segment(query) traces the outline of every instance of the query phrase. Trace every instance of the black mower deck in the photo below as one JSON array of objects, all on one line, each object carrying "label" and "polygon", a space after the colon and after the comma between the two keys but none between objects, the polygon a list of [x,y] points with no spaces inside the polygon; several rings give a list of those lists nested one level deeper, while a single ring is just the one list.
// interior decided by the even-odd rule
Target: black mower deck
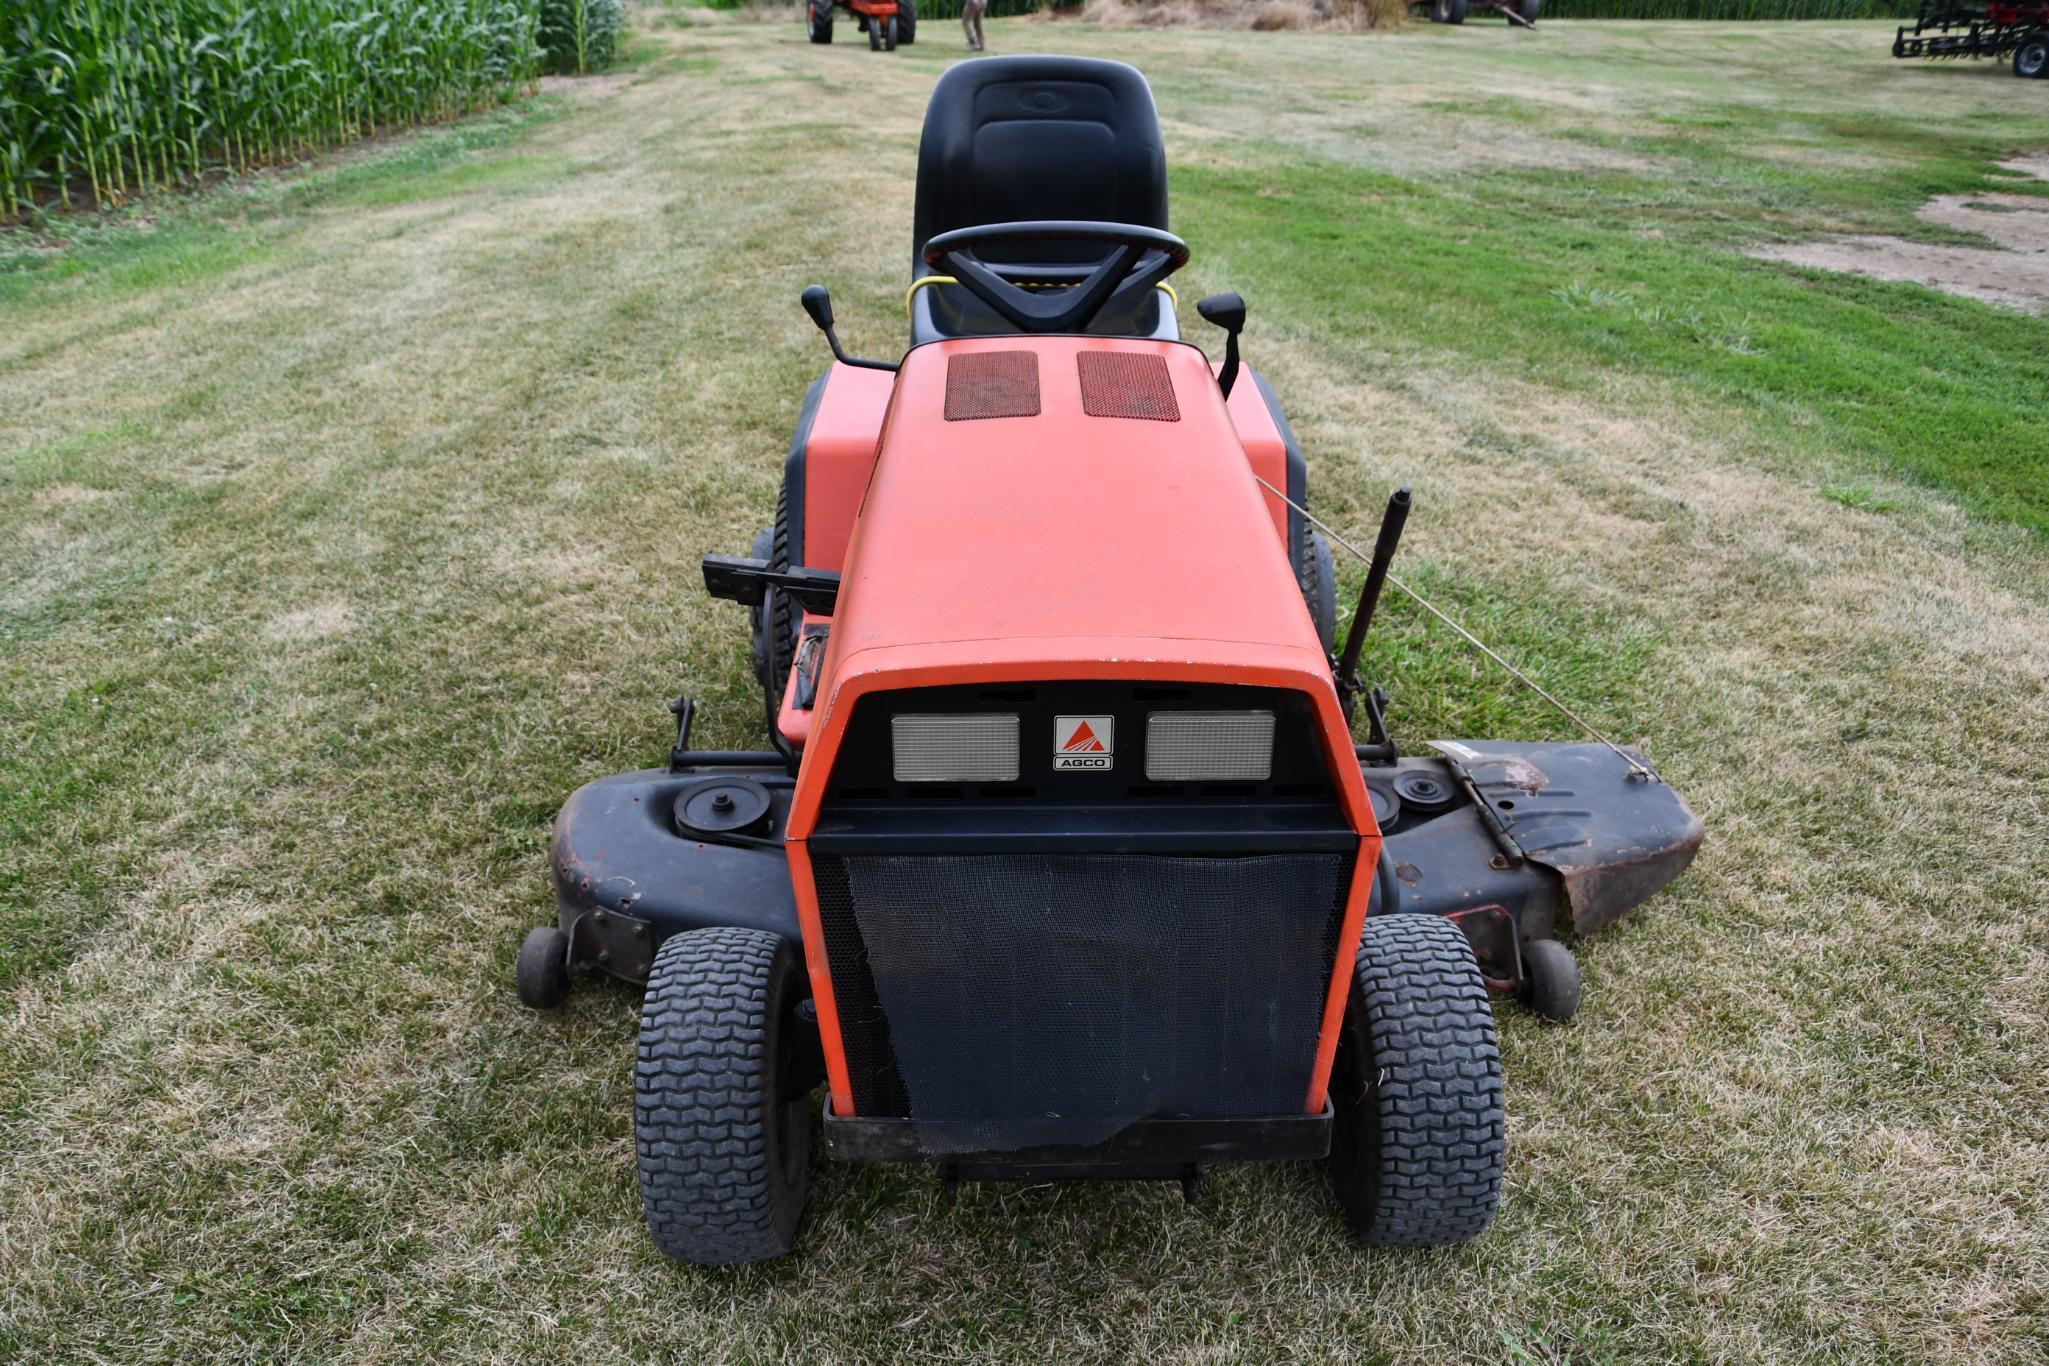
[{"label": "black mower deck", "polygon": [[[1584,936],[1612,922],[1685,869],[1702,841],[1703,825],[1668,786],[1636,777],[1623,759],[1599,744],[1439,741],[1434,754],[1361,767],[1385,839],[1369,914],[1418,913],[1452,917],[1464,929],[1491,987],[1508,993],[1522,986],[1521,943],[1553,936],[1562,922]],[[708,764],[685,754],[681,767],[620,774],[590,783],[565,803],[555,828],[552,868],[560,928],[569,936],[572,966],[644,984],[658,943],[676,932],[737,924],[799,941],[796,907],[780,837],[793,785],[778,755],[721,754]],[[678,807],[709,809],[723,794],[765,802],[757,819],[730,832],[679,826]]]}]

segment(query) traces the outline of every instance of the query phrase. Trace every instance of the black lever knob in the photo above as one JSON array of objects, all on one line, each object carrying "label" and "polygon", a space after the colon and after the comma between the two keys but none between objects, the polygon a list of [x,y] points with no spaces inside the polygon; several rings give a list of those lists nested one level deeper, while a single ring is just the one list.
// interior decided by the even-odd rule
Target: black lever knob
[{"label": "black lever knob", "polygon": [[826,287],[820,284],[811,284],[800,293],[800,302],[815,325],[822,331],[830,333],[835,325],[829,293]]}]

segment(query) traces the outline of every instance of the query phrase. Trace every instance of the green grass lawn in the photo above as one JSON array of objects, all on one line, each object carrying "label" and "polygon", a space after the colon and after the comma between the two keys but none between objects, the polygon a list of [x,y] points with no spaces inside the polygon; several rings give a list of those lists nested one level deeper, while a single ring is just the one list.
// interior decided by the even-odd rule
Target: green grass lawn
[{"label": "green grass lawn", "polygon": [[[1245,352],[1285,397],[1323,516],[1362,528],[1397,482],[1416,488],[1407,573],[1606,728],[1646,747],[1710,827],[1696,870],[1582,953],[1588,1005],[1565,1029],[1501,1010],[1511,1129],[1509,1180],[1496,1228],[1469,1246],[1419,1255],[1354,1249],[1314,1168],[1223,1170],[1198,1208],[1167,1187],[970,1187],[951,1212],[923,1172],[821,1168],[801,1250],[783,1264],[718,1274],[668,1265],[644,1236],[631,1165],[632,992],[591,984],[548,1019],[519,1007],[509,977],[517,937],[550,916],[544,849],[554,808],[579,783],[662,755],[668,695],[697,695],[703,744],[759,744],[742,616],[695,586],[701,553],[741,550],[769,516],[795,406],[824,353],[794,297],[823,279],[855,351],[899,345],[918,119],[933,78],[960,55],[944,23],[892,56],[806,45],[798,29],[671,13],[642,26],[631,66],[503,114],[0,249],[0,1357],[135,1360],[289,1357],[777,1360],[2033,1360],[2049,1343],[2049,437],[2049,321],[1930,292],[1753,260],[1752,247],[1836,232],[1945,237],[1912,215],[1930,194],[2031,191],[1999,163],[2049,146],[2049,92],[1993,67],[1894,63],[1886,25],[1480,24],[1383,36],[1097,31],[1071,23],[992,22],[991,50],[1114,54],[1149,73],[1166,119],[1176,225],[1196,251],[1180,297],[1238,287],[1252,304]],[[1569,734],[1537,703],[1392,598],[1368,655],[1402,737]]]}]

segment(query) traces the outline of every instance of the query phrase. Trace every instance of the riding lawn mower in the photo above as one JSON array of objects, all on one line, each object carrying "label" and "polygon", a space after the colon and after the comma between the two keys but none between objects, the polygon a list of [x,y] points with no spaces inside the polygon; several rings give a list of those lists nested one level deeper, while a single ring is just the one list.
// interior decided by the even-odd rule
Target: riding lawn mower
[{"label": "riding lawn mower", "polygon": [[1504,1090],[1491,998],[1501,993],[1556,1021],[1577,1009],[1579,973],[1559,934],[1588,935],[1646,899],[1691,863],[1703,828],[1639,753],[1609,744],[1442,740],[1411,754],[1388,735],[1385,695],[1358,680],[1360,650],[1411,505],[1406,489],[1391,497],[1345,639],[1338,640],[1330,541],[1308,509],[1304,458],[1273,389],[1238,354],[1247,309],[1235,294],[1203,300],[1198,312],[1225,333],[1220,364],[1180,337],[1169,277],[1190,255],[1168,228],[1165,154],[1150,89],[1128,65],[1066,57],[1012,57],[955,65],[934,88],[918,158],[908,350],[898,362],[848,356],[821,286],[801,300],[835,356],[799,408],[774,521],[747,554],[704,557],[707,590],[747,608],[770,747],[756,752],[693,748],[694,702],[681,697],[667,765],[590,782],[562,806],[550,850],[558,922],[530,933],[516,964],[522,999],[552,1008],[585,970],[644,987],[635,1082],[637,1166],[647,1222],[661,1250],[691,1264],[729,1264],[782,1256],[798,1236],[815,1142],[835,1161],[932,1165],[949,1195],[959,1181],[1121,1179],[1198,1181],[1217,1162],[1323,1159],[1350,1225],[1368,1245],[1428,1246],[1472,1238],[1493,1218],[1504,1162]]},{"label": "riding lawn mower", "polygon": [[815,44],[830,44],[833,39],[834,11],[836,7],[845,8],[855,16],[859,31],[867,35],[871,50],[893,51],[898,45],[912,45],[915,41],[917,16],[915,0],[805,0],[805,18],[809,40]]}]

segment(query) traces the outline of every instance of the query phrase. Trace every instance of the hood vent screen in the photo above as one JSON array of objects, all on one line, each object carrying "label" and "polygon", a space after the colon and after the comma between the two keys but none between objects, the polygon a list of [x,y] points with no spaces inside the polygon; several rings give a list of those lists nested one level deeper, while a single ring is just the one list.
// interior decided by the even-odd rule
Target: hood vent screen
[{"label": "hood vent screen", "polygon": [[944,418],[952,421],[1039,416],[1041,409],[1036,353],[1022,350],[982,351],[954,354],[948,358]]},{"label": "hood vent screen", "polygon": [[1166,360],[1156,355],[1103,351],[1084,351],[1076,357],[1084,412],[1089,416],[1178,422],[1180,414]]}]

